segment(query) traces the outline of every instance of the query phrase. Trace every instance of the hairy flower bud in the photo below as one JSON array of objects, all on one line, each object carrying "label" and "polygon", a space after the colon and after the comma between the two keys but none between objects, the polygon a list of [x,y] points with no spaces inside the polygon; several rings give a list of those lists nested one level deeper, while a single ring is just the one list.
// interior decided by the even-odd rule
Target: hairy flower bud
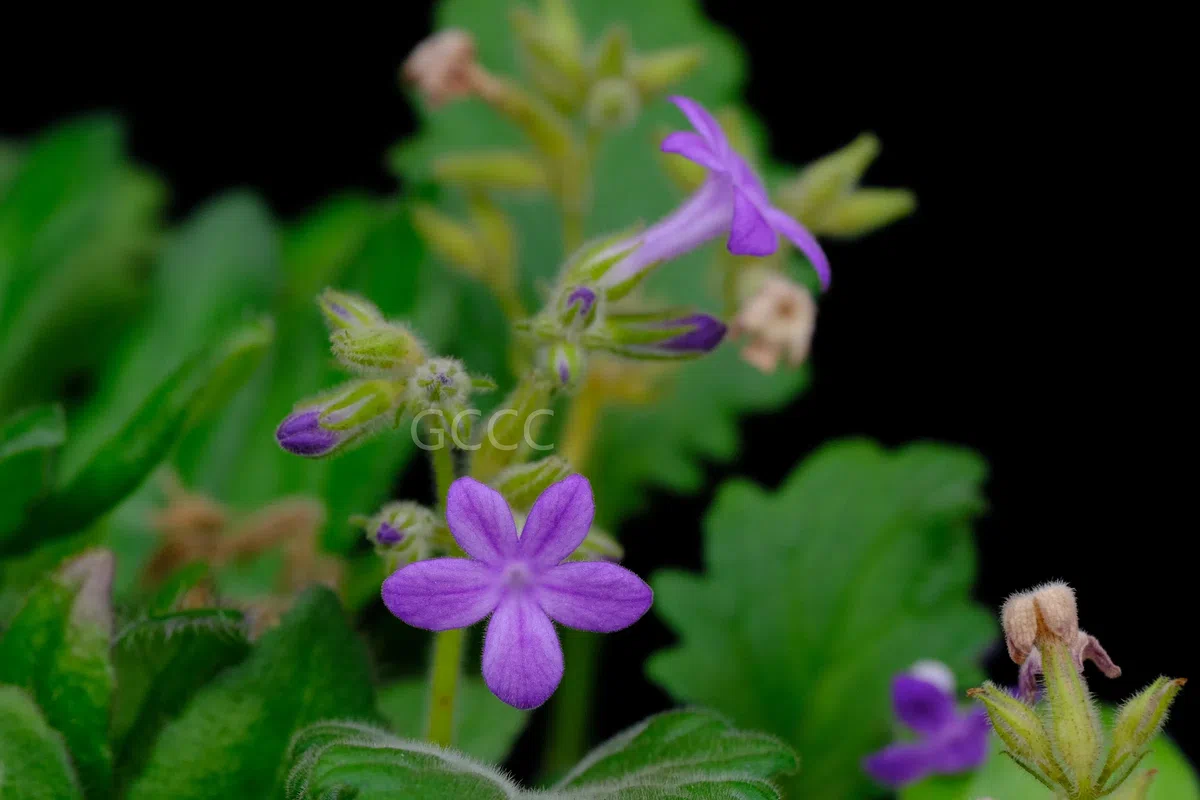
[{"label": "hairy flower bud", "polygon": [[387,560],[389,570],[393,571],[403,564],[432,557],[437,550],[447,543],[442,532],[444,526],[433,511],[415,502],[390,502],[371,517],[354,517],[352,521],[364,528],[368,539],[375,547],[376,552]]},{"label": "hairy flower bud", "polygon": [[491,482],[492,486],[503,495],[513,509],[519,511],[528,511],[534,501],[545,489],[572,474],[573,470],[566,460],[557,456],[550,456],[540,460],[507,468]]},{"label": "hairy flower bud", "polygon": [[364,298],[328,288],[322,292],[317,301],[327,323],[331,330],[356,329],[385,323],[385,319],[376,306]]},{"label": "hairy flower bud", "polygon": [[707,314],[676,309],[668,309],[663,311],[639,313],[609,314],[598,331],[589,330],[583,337],[584,343],[590,348],[600,349],[627,357],[642,359],[680,359],[701,356],[713,350],[722,340],[726,332],[724,323]]},{"label": "hairy flower bud", "polygon": [[388,376],[403,377],[426,358],[424,346],[406,326],[394,323],[381,322],[366,326],[344,328],[333,332],[330,338],[332,353],[348,371],[371,376]]},{"label": "hairy flower bud", "polygon": [[403,396],[403,384],[382,380],[351,381],[329,394],[300,405],[280,423],[276,431],[276,439],[281,447],[291,453],[306,457],[322,457],[341,452],[395,420]]}]

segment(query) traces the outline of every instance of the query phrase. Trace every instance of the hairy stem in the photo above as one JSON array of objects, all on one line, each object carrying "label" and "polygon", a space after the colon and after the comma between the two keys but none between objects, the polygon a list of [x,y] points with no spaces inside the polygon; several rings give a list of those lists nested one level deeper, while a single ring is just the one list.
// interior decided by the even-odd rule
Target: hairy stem
[{"label": "hairy stem", "polygon": [[[466,629],[453,629],[435,633],[429,678],[430,685],[429,710],[426,731],[428,741],[443,746],[451,746],[453,742],[455,701]],[[455,478],[453,454],[448,444],[430,451],[436,485],[438,508],[444,510],[450,486]]]}]

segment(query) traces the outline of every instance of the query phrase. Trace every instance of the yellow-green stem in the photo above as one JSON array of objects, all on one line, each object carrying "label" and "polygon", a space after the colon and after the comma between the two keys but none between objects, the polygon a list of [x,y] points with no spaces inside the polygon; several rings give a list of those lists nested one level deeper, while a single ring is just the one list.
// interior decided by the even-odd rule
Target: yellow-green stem
[{"label": "yellow-green stem", "polygon": [[[454,629],[436,633],[434,638],[429,680],[430,684],[429,710],[425,737],[432,743],[444,746],[452,746],[453,742],[455,703],[466,629]],[[442,447],[430,451],[436,484],[438,508],[444,510],[449,489],[455,478],[453,454],[449,444],[445,443]]]},{"label": "yellow-green stem", "polygon": [[548,782],[557,780],[581,759],[586,751],[593,689],[599,660],[599,637],[594,633],[571,630],[562,630],[562,642],[565,663],[569,665],[553,700],[546,750],[542,767],[544,779]]}]

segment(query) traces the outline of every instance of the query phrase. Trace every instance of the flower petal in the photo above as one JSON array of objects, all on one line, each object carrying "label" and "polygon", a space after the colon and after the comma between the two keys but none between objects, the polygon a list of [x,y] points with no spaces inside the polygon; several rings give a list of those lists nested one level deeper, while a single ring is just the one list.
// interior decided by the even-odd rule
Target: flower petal
[{"label": "flower petal", "polygon": [[738,255],[765,256],[774,253],[778,247],[778,240],[776,232],[747,192],[740,187],[735,186],[732,224],[728,240],[728,252]]},{"label": "flower petal", "polygon": [[517,550],[517,532],[510,509],[501,495],[493,489],[469,477],[457,479],[451,486],[448,495],[446,511],[447,522],[455,540],[472,557],[489,564],[499,564]]},{"label": "flower petal", "polygon": [[729,143],[719,123],[703,106],[693,99],[682,96],[672,96],[667,98],[678,107],[698,133],[702,136],[714,155],[723,160],[730,151]]},{"label": "flower petal", "polygon": [[413,563],[398,570],[383,582],[381,593],[385,604],[392,614],[412,626],[435,631],[466,627],[477,622],[493,611],[500,599],[501,589],[499,575],[481,562],[463,558],[437,558]]},{"label": "flower petal", "polygon": [[686,131],[678,131],[667,136],[661,144],[661,151],[676,154],[707,168],[717,170],[724,170],[725,166],[722,162],[713,152],[703,137],[695,133]]},{"label": "flower petal", "polygon": [[771,208],[766,213],[769,222],[776,230],[790,240],[808,259],[819,276],[822,288],[827,290],[832,276],[828,259],[814,236],[801,224],[779,209]]},{"label": "flower petal", "polygon": [[934,683],[905,673],[895,678],[892,685],[892,699],[896,715],[903,723],[918,733],[934,735],[955,721],[956,711],[953,696]]},{"label": "flower petal", "polygon": [[732,153],[730,159],[731,161],[733,180],[757,202],[765,206],[769,206],[769,200],[766,188],[762,181],[746,160],[736,153]]},{"label": "flower petal", "polygon": [[650,607],[653,600],[653,593],[650,587],[632,571],[618,565],[606,562],[576,562],[559,565],[550,570],[539,579],[537,597],[543,611],[552,619],[570,628],[598,632],[611,632],[628,627],[642,617]]},{"label": "flower petal", "polygon": [[544,703],[555,691],[563,675],[563,654],[553,624],[537,604],[531,592],[512,592],[502,600],[488,624],[482,660],[482,673],[489,688],[496,697],[515,708],[532,709]]},{"label": "flower petal", "polygon": [[863,763],[864,770],[876,781],[889,787],[898,788],[912,783],[926,776],[934,771],[934,754],[927,742],[894,744],[867,757]]},{"label": "flower petal", "polygon": [[936,748],[933,753],[933,767],[938,773],[951,774],[972,770],[982,765],[987,758],[988,752],[989,724],[985,709],[977,707],[962,715],[956,715],[955,719],[931,745]]},{"label": "flower petal", "polygon": [[519,546],[520,554],[538,567],[552,567],[571,555],[586,537],[594,517],[595,507],[590,483],[583,475],[574,474],[546,488],[533,504],[521,533]]}]

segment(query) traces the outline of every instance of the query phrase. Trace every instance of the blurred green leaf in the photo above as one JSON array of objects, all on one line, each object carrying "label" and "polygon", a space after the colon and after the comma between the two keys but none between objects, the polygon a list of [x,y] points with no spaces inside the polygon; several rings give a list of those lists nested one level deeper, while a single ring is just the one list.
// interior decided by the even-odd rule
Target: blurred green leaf
[{"label": "blurred green leaf", "polygon": [[96,549],[73,560],[35,586],[0,642],[0,683],[14,684],[29,691],[42,709],[50,725],[61,733],[68,747],[83,788],[88,798],[104,798],[111,793],[112,755],[107,736],[109,713],[115,681],[109,652],[112,632],[111,584],[113,572],[112,553]]},{"label": "blurred green leaf", "polygon": [[113,654],[117,680],[110,735],[116,755],[118,788],[127,784],[140,770],[162,728],[179,715],[185,706],[200,689],[222,670],[241,662],[249,651],[242,615],[238,610],[215,610],[176,611],[139,620],[124,628],[114,643]]},{"label": "blurred green leaf", "polygon": [[917,444],[889,452],[868,441],[846,440],[828,445],[804,461],[775,493],[741,480],[723,485],[705,519],[705,576],[669,570],[654,575],[655,609],[680,638],[680,645],[654,655],[647,664],[648,675],[679,700],[708,705],[730,715],[737,724],[778,734],[805,756],[805,770],[787,786],[796,797],[846,798],[871,796],[871,786],[858,765],[861,757],[889,740],[892,721],[888,690],[891,677],[921,659],[940,659],[965,680],[975,679],[975,661],[996,633],[993,616],[970,601],[975,558],[969,523],[984,507],[981,491],[986,465],[970,451],[934,444]]},{"label": "blurred green leaf", "polygon": [[212,405],[214,391],[227,390],[230,375],[245,374],[249,369],[235,362],[258,359],[271,343],[271,329],[268,322],[260,321],[243,326],[187,360],[162,382],[114,435],[86,459],[79,457],[75,437],[70,438],[63,450],[63,462],[77,465],[73,473],[61,467],[54,489],[37,507],[19,532],[0,543],[10,549],[29,548],[37,537],[47,539],[78,531],[129,496],[165,457],[198,410]]},{"label": "blurred green leaf", "polygon": [[19,413],[0,423],[0,486],[4,486],[4,495],[0,502],[0,538],[12,531],[21,523],[30,507],[43,495],[51,483],[53,459],[66,437],[65,421],[61,407],[55,405],[38,407]]},{"label": "blurred green leaf", "polygon": [[245,661],[225,671],[195,694],[178,717],[167,725],[156,739],[145,769],[129,788],[128,800],[186,797],[194,800],[271,797],[290,767],[283,760],[290,739],[302,727],[327,718],[374,720],[377,716],[370,671],[363,646],[349,626],[337,599],[325,588],[314,588],[303,594],[278,627],[263,635]]},{"label": "blurred green leaf", "polygon": [[[973,800],[991,796],[999,800],[1016,797],[1022,800],[1053,800],[1051,792],[1000,752],[1002,744],[993,737],[991,752],[987,761],[979,770],[966,775],[933,777],[902,790],[899,795],[900,800]],[[1200,783],[1194,770],[1177,746],[1168,736],[1161,735],[1150,744],[1150,752],[1123,787],[1112,795],[1113,800],[1126,800],[1128,790],[1139,776],[1150,770],[1158,771],[1145,800],[1200,800]],[[1106,725],[1110,725],[1115,714],[1111,708],[1104,707],[1101,712]]]},{"label": "blurred green leaf", "polygon": [[129,313],[142,293],[140,273],[156,243],[165,194],[159,180],[124,163],[121,127],[110,117],[98,116],[72,121],[34,140],[0,196],[0,340],[6,344],[0,352],[0,411],[48,397],[68,371],[93,363],[115,339]]},{"label": "blurred green leaf", "polygon": [[[456,707],[455,747],[468,755],[488,763],[502,763],[505,759],[527,723],[528,714],[505,704],[494,696],[479,678],[466,677],[461,680]],[[379,700],[380,708],[393,733],[403,738],[419,739],[423,736],[427,713],[429,687],[426,680],[414,678],[403,680],[380,690]]]},{"label": "blurred green leaf", "polygon": [[710,712],[691,709],[658,714],[617,735],[586,756],[562,782],[549,791],[523,791],[497,770],[465,758],[459,752],[414,740],[405,740],[365,725],[335,722],[318,723],[304,730],[292,741],[287,762],[294,765],[285,787],[288,800],[355,795],[374,798],[542,798],[546,800],[654,800],[671,797],[699,800],[776,800],[782,796],[770,781],[778,775],[794,772],[799,762],[790,747],[769,736],[735,730],[726,721]]},{"label": "blurred green leaf", "polygon": [[0,201],[2,201],[5,192],[19,168],[22,160],[23,155],[21,147],[14,142],[6,140],[0,140]]},{"label": "blurred green leaf", "polygon": [[[681,367],[651,406],[613,410],[603,420],[589,464],[577,466],[593,481],[601,524],[612,526],[644,505],[646,488],[656,486],[679,492],[693,492],[702,486],[704,461],[732,459],[738,448],[737,415],[781,408],[806,384],[806,370],[763,376],[739,361],[728,343],[715,355]],[[704,67],[675,88],[715,109],[736,102],[745,71],[743,57],[731,35],[704,18],[698,0],[613,0],[603,3],[574,4],[588,40],[596,41],[616,22],[627,26],[640,53],[678,46],[700,45],[705,51]],[[660,167],[656,129],[686,129],[682,116],[666,101],[657,101],[647,106],[637,125],[606,140],[595,169],[594,209],[587,219],[589,237],[626,229],[637,221],[651,222],[670,211],[682,199]],[[409,181],[429,181],[440,156],[522,146],[518,131],[482,103],[465,102],[430,111],[421,109],[422,133],[393,150],[390,161],[397,172]],[[507,198],[502,205],[517,225],[524,296],[530,308],[539,307],[538,283],[553,278],[564,259],[556,209],[546,199]],[[508,4],[482,0],[444,0],[437,13],[437,27],[462,27],[476,36],[480,61],[499,74],[518,75],[517,49],[509,36]],[[711,247],[665,266],[648,283],[647,298],[717,310],[716,287],[710,285]],[[499,316],[486,321],[476,318],[463,320],[455,346],[457,352],[489,345],[491,354],[470,367],[503,371],[504,323]],[[462,199],[450,191],[442,193],[442,205],[454,213],[462,213]],[[761,126],[751,123],[750,130],[761,138]]]},{"label": "blurred green leaf", "polygon": [[61,736],[48,725],[40,710],[27,693],[14,686],[0,686],[0,790],[6,800],[74,800],[83,798],[77,779]]}]

